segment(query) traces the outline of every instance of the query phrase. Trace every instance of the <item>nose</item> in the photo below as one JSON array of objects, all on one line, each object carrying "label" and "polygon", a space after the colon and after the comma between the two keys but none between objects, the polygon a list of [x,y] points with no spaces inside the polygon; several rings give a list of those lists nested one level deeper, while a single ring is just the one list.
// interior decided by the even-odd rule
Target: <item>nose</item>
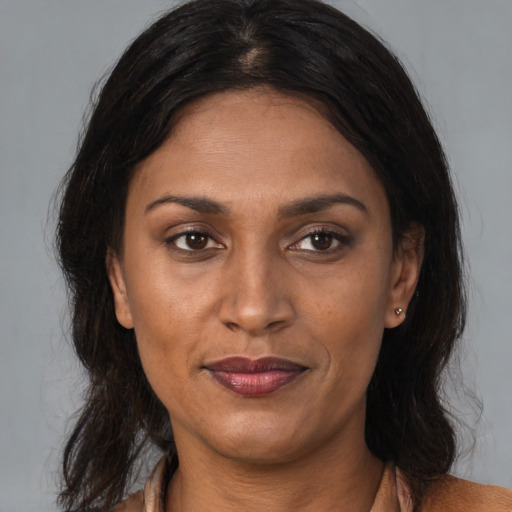
[{"label": "nose", "polygon": [[278,256],[273,257],[268,254],[252,254],[231,255],[228,271],[225,276],[225,290],[219,312],[219,319],[228,328],[233,331],[242,331],[253,337],[277,332],[291,325],[295,319],[295,314],[291,298],[286,291],[286,274],[281,267]]}]

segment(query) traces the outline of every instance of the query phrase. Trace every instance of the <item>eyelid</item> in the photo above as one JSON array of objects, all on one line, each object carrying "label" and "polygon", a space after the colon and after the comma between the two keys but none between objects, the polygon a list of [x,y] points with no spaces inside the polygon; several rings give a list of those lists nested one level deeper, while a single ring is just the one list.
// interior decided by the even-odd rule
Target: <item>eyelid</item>
[{"label": "eyelid", "polygon": [[162,239],[168,240],[179,237],[181,235],[185,235],[189,233],[200,233],[206,235],[215,240],[219,240],[223,236],[215,228],[208,223],[190,221],[189,220],[166,226]]}]

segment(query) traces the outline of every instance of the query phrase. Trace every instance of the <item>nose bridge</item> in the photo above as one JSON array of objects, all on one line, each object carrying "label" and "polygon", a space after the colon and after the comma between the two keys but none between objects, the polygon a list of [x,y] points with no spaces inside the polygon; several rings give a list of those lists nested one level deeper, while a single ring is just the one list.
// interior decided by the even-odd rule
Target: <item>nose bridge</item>
[{"label": "nose bridge", "polygon": [[293,307],[283,285],[284,274],[280,264],[281,259],[278,251],[257,243],[246,243],[233,250],[228,260],[229,267],[227,289],[220,312],[220,320],[232,330],[242,330],[252,335],[259,335],[269,330],[278,330],[290,324],[293,319]]}]

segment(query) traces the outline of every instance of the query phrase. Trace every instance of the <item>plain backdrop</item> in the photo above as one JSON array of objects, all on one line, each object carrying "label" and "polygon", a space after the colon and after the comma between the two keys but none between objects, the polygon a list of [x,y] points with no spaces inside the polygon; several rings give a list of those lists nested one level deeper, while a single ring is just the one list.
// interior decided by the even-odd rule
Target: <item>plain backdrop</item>
[{"label": "plain backdrop", "polygon": [[[0,512],[46,512],[58,510],[54,503],[59,457],[70,415],[80,405],[81,373],[66,340],[66,301],[61,278],[52,255],[51,240],[54,222],[48,211],[51,195],[72,159],[91,89],[96,80],[110,68],[123,49],[149,22],[175,2],[160,0],[0,0],[0,360]],[[342,0],[331,2],[380,35],[404,61],[425,102],[449,156],[463,212],[463,232],[471,274],[469,323],[460,356],[467,384],[484,401],[483,415],[460,400],[456,388],[453,393],[459,413],[475,428],[477,444],[470,457],[463,458],[454,470],[459,475],[512,488],[512,227],[512,0]]]}]

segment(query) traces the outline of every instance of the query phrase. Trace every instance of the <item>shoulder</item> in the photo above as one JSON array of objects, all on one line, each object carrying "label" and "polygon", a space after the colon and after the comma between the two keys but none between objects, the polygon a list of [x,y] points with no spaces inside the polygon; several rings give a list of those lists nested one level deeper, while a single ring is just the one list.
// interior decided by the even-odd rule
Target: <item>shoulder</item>
[{"label": "shoulder", "polygon": [[144,508],[143,501],[143,496],[142,492],[138,492],[131,495],[125,500],[117,504],[110,512],[143,512]]},{"label": "shoulder", "polygon": [[110,512],[163,512],[165,508],[164,502],[165,496],[165,491],[171,475],[174,470],[171,456],[166,454],[159,461],[147,479],[144,486],[144,490],[132,494],[125,500],[117,504]]},{"label": "shoulder", "polygon": [[450,476],[443,476],[430,485],[422,503],[421,512],[512,512],[512,491],[504,488],[490,485],[484,485]]}]

